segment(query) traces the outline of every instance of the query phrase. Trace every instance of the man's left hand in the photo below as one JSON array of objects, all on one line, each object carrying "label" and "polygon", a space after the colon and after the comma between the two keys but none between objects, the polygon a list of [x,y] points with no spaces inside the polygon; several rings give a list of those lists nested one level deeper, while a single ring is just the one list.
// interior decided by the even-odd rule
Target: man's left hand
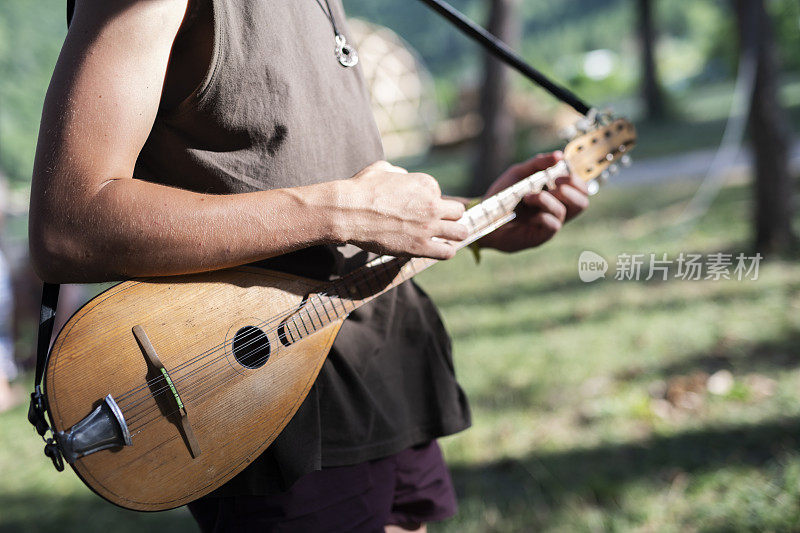
[{"label": "man's left hand", "polygon": [[[480,246],[494,248],[502,251],[511,252],[538,246],[553,237],[565,223],[585,210],[589,203],[586,185],[580,180],[567,175],[556,178],[554,189],[524,196],[516,209],[517,217],[513,220],[480,240]],[[488,197],[539,171],[551,167],[563,158],[561,151],[547,154],[540,154],[525,162],[512,166],[495,181],[484,196]]]}]

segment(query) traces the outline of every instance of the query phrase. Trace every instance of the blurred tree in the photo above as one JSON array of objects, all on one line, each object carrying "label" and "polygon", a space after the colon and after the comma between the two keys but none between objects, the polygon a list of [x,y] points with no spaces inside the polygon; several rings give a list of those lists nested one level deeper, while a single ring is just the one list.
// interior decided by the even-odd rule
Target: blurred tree
[{"label": "blurred tree", "polygon": [[641,56],[641,92],[645,105],[645,111],[647,119],[660,119],[664,117],[666,112],[663,93],[659,83],[654,51],[656,36],[656,32],[653,17],[653,0],[636,0],[638,34]]},{"label": "blurred tree", "polygon": [[42,0],[35,2],[24,0],[1,0],[0,5],[0,98],[3,108],[0,118],[0,133],[2,137],[0,148],[4,170],[12,183],[21,184],[27,182],[30,178],[37,134],[43,100],[53,68],[66,32],[64,0]]},{"label": "blurred tree", "polygon": [[793,191],[788,156],[791,138],[791,131],[779,98],[779,66],[772,25],[763,0],[734,0],[740,37],[741,53],[749,54],[757,61],[755,85],[752,96],[749,120],[749,130],[753,145],[755,162],[754,190],[755,194],[755,248],[761,252],[784,252],[796,246],[798,241],[792,229]]},{"label": "blurred tree", "polygon": [[[475,196],[484,194],[488,187],[507,167],[513,155],[514,137],[514,119],[508,107],[509,81],[509,68],[489,54],[485,53],[484,74],[480,97],[479,111],[483,126],[478,139],[477,157],[474,166],[469,194]],[[521,20],[516,14],[519,0],[488,0],[490,5],[487,29],[502,40],[512,48],[517,48],[521,29]]]}]

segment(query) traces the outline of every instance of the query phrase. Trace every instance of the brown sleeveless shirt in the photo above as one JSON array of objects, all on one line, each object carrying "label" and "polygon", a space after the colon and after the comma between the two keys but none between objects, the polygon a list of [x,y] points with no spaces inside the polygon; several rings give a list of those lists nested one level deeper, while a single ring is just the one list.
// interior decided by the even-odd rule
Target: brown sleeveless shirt
[{"label": "brown sleeveless shirt", "polygon": [[[137,161],[135,177],[198,192],[224,194],[305,185],[349,177],[383,156],[381,143],[369,106],[369,97],[359,68],[343,68],[335,58],[332,24],[316,0],[204,0],[214,41],[211,63],[206,76],[191,95],[172,109],[161,109]],[[469,425],[469,411],[463,394],[455,380],[448,337],[432,304],[417,286],[408,282],[352,314],[344,324],[315,385],[295,417],[265,454],[218,492],[222,494],[261,494],[283,489],[299,477],[322,466],[353,464],[393,454],[407,447],[462,430]],[[320,246],[263,262],[268,267],[321,279],[342,274],[366,262],[368,254],[352,246]],[[341,0],[330,0],[337,26],[347,35]]]}]

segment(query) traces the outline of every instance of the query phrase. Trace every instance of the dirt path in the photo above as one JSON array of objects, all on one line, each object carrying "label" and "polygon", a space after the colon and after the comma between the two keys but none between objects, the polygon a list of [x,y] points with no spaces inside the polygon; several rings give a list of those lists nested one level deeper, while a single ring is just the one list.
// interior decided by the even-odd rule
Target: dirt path
[{"label": "dirt path", "polygon": [[[612,176],[609,184],[624,186],[628,185],[651,184],[662,182],[680,180],[700,180],[707,174],[715,154],[715,150],[703,150],[669,156],[643,160],[636,160],[634,151],[634,160],[632,166],[621,170],[619,174]],[[728,166],[727,172],[736,176],[741,176],[746,174],[751,165],[752,157],[749,147],[745,147],[739,154],[735,161]],[[794,144],[790,154],[790,165],[794,173],[800,173],[800,140]]]}]

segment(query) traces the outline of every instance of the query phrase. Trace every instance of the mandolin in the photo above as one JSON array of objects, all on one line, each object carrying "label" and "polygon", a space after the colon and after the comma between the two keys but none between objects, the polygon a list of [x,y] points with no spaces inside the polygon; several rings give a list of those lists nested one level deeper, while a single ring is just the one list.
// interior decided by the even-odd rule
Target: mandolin
[{"label": "mandolin", "polygon": [[[125,281],[103,292],[83,306],[60,331],[52,347],[46,367],[45,391],[58,448],[81,479],[100,496],[121,507],[150,512],[178,507],[203,496],[232,478],[265,450],[294,415],[318,375],[336,335],[349,313],[437,262],[431,259],[382,256],[336,281],[323,282],[247,266],[200,274]],[[559,176],[569,173],[595,185],[607,168],[634,147],[636,130],[627,120],[604,118],[565,147],[563,162],[530,176],[466,211],[461,221],[470,231],[470,237],[457,245],[466,246],[514,218],[516,206],[525,195],[541,190]]]}]

